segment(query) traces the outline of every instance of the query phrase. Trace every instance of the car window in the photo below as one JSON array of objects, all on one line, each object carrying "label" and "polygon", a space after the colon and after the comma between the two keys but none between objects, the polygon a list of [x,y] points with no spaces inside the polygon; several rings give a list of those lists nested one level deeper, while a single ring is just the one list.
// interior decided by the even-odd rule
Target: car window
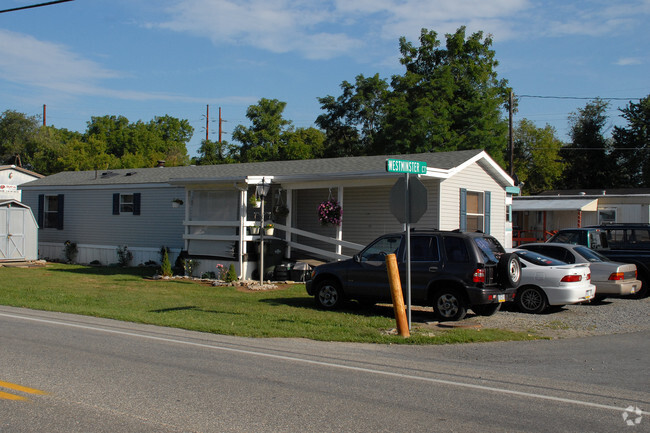
[{"label": "car window", "polygon": [[444,242],[445,252],[448,262],[461,263],[469,263],[469,256],[468,252],[467,247],[463,238],[452,236],[444,236]]},{"label": "car window", "polygon": [[537,252],[533,251],[517,250],[519,251],[515,251],[519,258],[527,262],[540,266],[552,266],[565,265],[566,263],[562,261],[546,256]]},{"label": "car window", "polygon": [[580,242],[580,233],[573,231],[562,231],[553,236],[551,240],[552,242],[561,243],[567,243],[576,244]]},{"label": "car window", "polygon": [[440,260],[438,244],[438,238],[435,236],[416,236],[411,238],[411,261],[415,261],[428,262],[432,261],[436,262]]},{"label": "car window", "polygon": [[608,261],[610,260],[595,251],[585,247],[576,247],[574,251],[585,259],[590,262],[599,262]]},{"label": "car window", "polygon": [[571,264],[575,263],[575,257],[573,254],[563,247],[557,247],[549,245],[532,245],[530,246],[522,246],[522,248],[540,253],[547,256],[563,262]]},{"label": "car window", "polygon": [[501,245],[495,238],[489,237],[477,237],[473,239],[479,248],[483,255],[485,262],[498,262],[501,256],[505,251]]},{"label": "car window", "polygon": [[361,262],[374,261],[385,261],[385,256],[388,254],[397,254],[400,246],[401,238],[400,236],[391,237],[379,238],[377,241],[370,245],[360,253],[359,257]]}]

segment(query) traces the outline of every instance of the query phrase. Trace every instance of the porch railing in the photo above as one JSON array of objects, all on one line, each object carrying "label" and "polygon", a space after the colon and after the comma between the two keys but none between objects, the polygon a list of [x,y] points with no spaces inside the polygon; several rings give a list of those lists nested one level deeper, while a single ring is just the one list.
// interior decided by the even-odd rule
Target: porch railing
[{"label": "porch railing", "polygon": [[526,243],[541,242],[545,242],[556,233],[555,231],[533,230],[513,230],[513,247],[515,247]]}]

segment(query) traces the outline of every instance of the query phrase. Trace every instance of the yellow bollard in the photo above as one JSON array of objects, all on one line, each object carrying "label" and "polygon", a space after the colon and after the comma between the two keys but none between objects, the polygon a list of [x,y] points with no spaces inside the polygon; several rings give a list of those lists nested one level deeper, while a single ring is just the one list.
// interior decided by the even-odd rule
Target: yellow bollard
[{"label": "yellow bollard", "polygon": [[410,337],[410,333],[407,319],[400,278],[395,254],[388,254],[386,257],[386,262],[389,281],[397,326],[397,330],[400,336],[405,337]]}]

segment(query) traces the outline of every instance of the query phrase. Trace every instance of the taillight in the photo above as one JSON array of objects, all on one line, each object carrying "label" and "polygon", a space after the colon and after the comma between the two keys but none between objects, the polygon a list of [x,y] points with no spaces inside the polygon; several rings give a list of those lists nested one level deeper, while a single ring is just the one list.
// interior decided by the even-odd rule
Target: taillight
[{"label": "taillight", "polygon": [[473,282],[476,283],[484,283],[485,281],[485,275],[486,277],[485,269],[479,269],[481,268],[477,269],[476,269],[473,275]]},{"label": "taillight", "polygon": [[564,276],[561,280],[563,282],[577,282],[582,281],[582,276],[580,275],[566,275],[568,276]]},{"label": "taillight", "polygon": [[608,279],[614,281],[623,280],[625,279],[624,274],[623,272],[615,272],[611,274],[610,275]]}]

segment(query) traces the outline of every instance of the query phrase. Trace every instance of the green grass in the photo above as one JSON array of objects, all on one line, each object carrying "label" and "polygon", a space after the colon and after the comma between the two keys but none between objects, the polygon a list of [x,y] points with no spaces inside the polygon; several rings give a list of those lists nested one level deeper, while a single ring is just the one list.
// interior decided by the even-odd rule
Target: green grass
[{"label": "green grass", "polygon": [[407,339],[387,332],[395,326],[392,309],[384,307],[361,308],[356,305],[337,311],[325,311],[315,308],[314,300],[305,293],[304,285],[296,284],[285,289],[255,292],[238,290],[234,287],[216,287],[187,280],[152,280],[148,278],[155,272],[149,268],[94,267],[48,263],[45,267],[22,268],[8,267],[0,268],[0,304],[34,309],[78,314],[206,332],[249,337],[271,337],[304,338],[329,341],[417,344],[431,344],[534,339],[529,333],[490,329],[479,330],[469,329],[432,330],[424,328],[423,324],[413,323],[411,337]]}]

